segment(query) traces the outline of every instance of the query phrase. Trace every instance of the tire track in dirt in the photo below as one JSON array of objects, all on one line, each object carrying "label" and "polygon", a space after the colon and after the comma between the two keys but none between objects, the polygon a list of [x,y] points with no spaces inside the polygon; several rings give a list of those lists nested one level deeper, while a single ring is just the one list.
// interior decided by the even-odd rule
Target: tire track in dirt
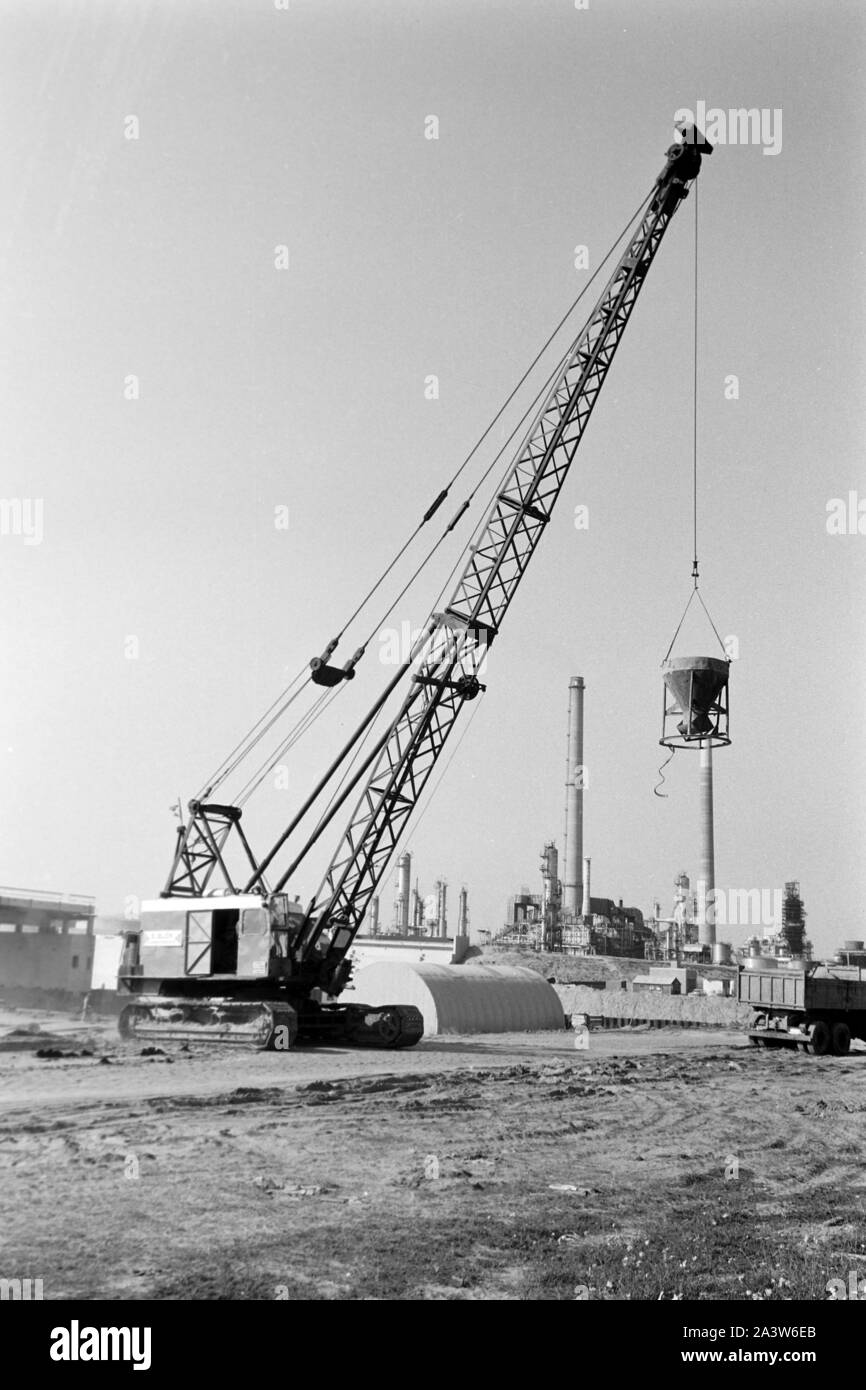
[{"label": "tire track in dirt", "polygon": [[[624,1256],[623,1241],[665,1238],[643,1225],[661,1202],[675,1202],[684,1236],[720,1240],[729,1217],[773,1248],[783,1231],[825,1252],[858,1248],[864,1198],[859,1153],[866,1111],[866,1067],[829,1062],[700,1045],[633,1056],[589,1055],[456,1065],[431,1053],[411,1069],[335,1075],[339,1059],[322,1059],[330,1075],[261,1084],[142,1096],[132,1065],[126,1078],[132,1092],[77,1102],[71,1097],[0,1114],[0,1166],[11,1158],[0,1193],[5,1242],[16,1258],[42,1261],[34,1274],[51,1276],[53,1289],[95,1297],[142,1297],[156,1289],[171,1297],[273,1296],[273,1284],[292,1280],[293,1296],[454,1298],[522,1298],[549,1287],[543,1270],[562,1269],[565,1289],[573,1270]],[[726,1183],[722,1172],[731,1153],[740,1163],[739,1182]],[[122,1158],[140,1159],[140,1182],[125,1180]],[[735,1271],[729,1246],[723,1256],[725,1271]],[[376,1273],[394,1259],[394,1278]]]}]

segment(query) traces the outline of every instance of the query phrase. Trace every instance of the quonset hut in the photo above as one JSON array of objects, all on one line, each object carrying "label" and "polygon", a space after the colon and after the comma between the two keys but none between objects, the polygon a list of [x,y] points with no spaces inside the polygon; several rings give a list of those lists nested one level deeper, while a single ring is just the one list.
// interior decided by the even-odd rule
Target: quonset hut
[{"label": "quonset hut", "polygon": [[396,1000],[419,1007],[424,1019],[425,1036],[447,1033],[499,1033],[564,1029],[565,1023],[562,1005],[554,988],[538,973],[528,968],[480,965],[451,966],[434,963],[395,962],[375,962],[360,970],[353,983],[354,991],[350,998],[374,1006]]}]

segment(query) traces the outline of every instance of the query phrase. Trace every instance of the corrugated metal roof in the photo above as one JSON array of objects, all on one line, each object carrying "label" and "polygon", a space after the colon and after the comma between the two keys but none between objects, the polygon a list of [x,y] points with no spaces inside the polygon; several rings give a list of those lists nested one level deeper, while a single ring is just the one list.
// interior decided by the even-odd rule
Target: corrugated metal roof
[{"label": "corrugated metal roof", "polygon": [[372,1005],[393,1004],[412,1004],[420,1009],[424,1018],[425,1034],[530,1031],[564,1028],[564,1014],[558,995],[542,976],[528,968],[479,965],[450,965],[384,961],[370,964],[359,971],[355,979],[352,1000]]}]

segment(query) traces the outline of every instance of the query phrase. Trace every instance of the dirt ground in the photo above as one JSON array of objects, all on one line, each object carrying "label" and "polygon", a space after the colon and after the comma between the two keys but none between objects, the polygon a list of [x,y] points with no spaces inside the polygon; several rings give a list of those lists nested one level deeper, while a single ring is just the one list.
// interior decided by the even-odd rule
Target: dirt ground
[{"label": "dirt ground", "polygon": [[[585,1052],[568,1033],[430,1039],[403,1053],[304,1048],[285,1055],[168,1048],[154,1056],[116,1039],[112,1022],[82,1028],[68,1017],[0,1012],[0,1212],[3,1278],[42,1278],[45,1298],[172,1299],[824,1299],[830,1278],[866,1277],[866,1172],[863,1167],[866,1052],[835,1060],[752,1047],[730,1032],[628,1029],[594,1033]],[[9,1029],[43,1028],[35,1041],[55,1052],[92,1054],[38,1058],[33,1050],[3,1050]]]}]

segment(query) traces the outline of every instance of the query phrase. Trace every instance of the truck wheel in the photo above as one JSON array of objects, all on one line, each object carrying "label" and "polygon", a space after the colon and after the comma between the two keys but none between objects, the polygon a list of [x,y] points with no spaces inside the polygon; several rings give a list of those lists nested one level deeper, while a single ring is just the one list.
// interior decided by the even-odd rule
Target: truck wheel
[{"label": "truck wheel", "polygon": [[818,1020],[811,1027],[809,1044],[811,1052],[816,1056],[825,1056],[831,1052],[833,1044],[829,1025],[823,1020]]},{"label": "truck wheel", "polygon": [[847,1056],[850,1050],[851,1034],[849,1026],[843,1022],[838,1022],[833,1026],[832,1033],[832,1049],[834,1053],[839,1056]]}]

